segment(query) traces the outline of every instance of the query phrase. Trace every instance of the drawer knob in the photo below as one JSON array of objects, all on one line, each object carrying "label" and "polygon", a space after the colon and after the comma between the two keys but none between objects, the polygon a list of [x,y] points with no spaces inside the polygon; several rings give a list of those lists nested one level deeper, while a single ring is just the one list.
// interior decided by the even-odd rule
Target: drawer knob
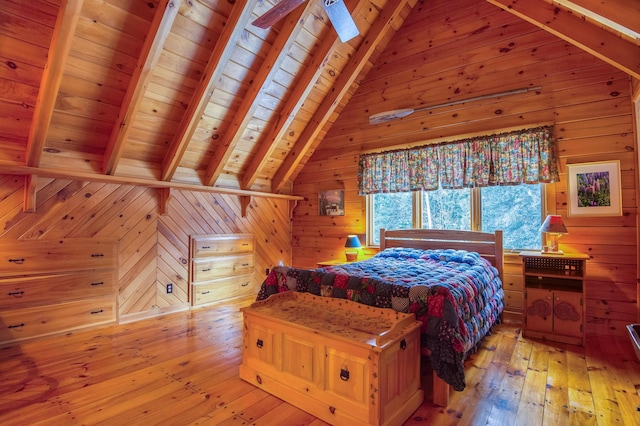
[{"label": "drawer knob", "polygon": [[104,257],[104,254],[100,253],[95,253],[91,254],[91,257],[95,258],[98,257]]},{"label": "drawer knob", "polygon": [[105,311],[102,309],[98,309],[100,310],[93,310],[89,312],[92,314],[92,315],[102,313]]},{"label": "drawer knob", "polygon": [[26,325],[23,323],[19,323],[21,324],[11,325],[7,326],[8,329],[11,329],[22,328]]},{"label": "drawer knob", "polygon": [[350,372],[346,369],[341,369],[340,372],[340,379],[344,381],[348,381],[350,376],[349,373]]},{"label": "drawer knob", "polygon": [[21,296],[26,292],[22,291],[16,291],[14,292],[9,292],[7,295],[16,297]]},{"label": "drawer knob", "polygon": [[245,282],[240,285],[243,287],[245,287],[249,285],[249,282]]},{"label": "drawer knob", "polygon": [[202,249],[210,249],[210,246],[202,246]]},{"label": "drawer knob", "polygon": [[242,266],[245,267],[249,266],[249,264],[247,263],[243,263]]},{"label": "drawer knob", "polygon": [[98,282],[93,282],[89,285],[93,286],[97,286],[104,285],[104,281],[100,281]]},{"label": "drawer knob", "polygon": [[256,345],[258,348],[262,348],[263,346],[263,340],[261,339],[257,339],[256,344]]},{"label": "drawer knob", "polygon": [[211,270],[210,268],[204,268],[203,267],[202,272],[207,272]]},{"label": "drawer knob", "polygon": [[211,292],[208,290],[204,291],[202,291],[201,294],[204,295],[208,294]]},{"label": "drawer knob", "polygon": [[17,264],[23,264],[25,261],[25,259],[23,258],[16,259],[18,258],[14,259],[10,259],[7,261]]},{"label": "drawer knob", "polygon": [[256,380],[258,384],[262,384],[262,380],[260,376],[258,375],[256,375]]},{"label": "drawer knob", "polygon": [[404,339],[402,339],[400,343],[400,347],[402,350],[406,350],[407,346],[406,340]]}]

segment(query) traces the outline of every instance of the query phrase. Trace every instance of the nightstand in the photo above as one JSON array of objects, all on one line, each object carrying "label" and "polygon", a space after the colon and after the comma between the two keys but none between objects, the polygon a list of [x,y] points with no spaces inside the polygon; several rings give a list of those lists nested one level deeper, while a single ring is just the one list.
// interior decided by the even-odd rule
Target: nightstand
[{"label": "nightstand", "polygon": [[353,262],[347,261],[343,259],[332,259],[334,260],[329,260],[317,262],[317,267],[333,266],[351,263],[355,263]]},{"label": "nightstand", "polygon": [[523,336],[545,339],[573,344],[584,345],[584,325],[586,314],[585,280],[587,255],[576,253],[566,253],[562,255],[542,254],[536,251],[525,251],[520,253],[522,260],[525,302],[523,332]]}]

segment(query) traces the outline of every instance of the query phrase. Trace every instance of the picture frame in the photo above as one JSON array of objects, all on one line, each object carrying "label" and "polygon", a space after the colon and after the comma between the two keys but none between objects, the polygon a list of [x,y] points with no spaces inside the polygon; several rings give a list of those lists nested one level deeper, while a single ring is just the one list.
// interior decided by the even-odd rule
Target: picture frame
[{"label": "picture frame", "polygon": [[620,160],[613,160],[576,164],[567,164],[567,198],[568,217],[603,216],[620,216],[622,212],[620,173]]},{"label": "picture frame", "polygon": [[344,197],[344,189],[335,189],[333,190],[318,191],[318,216],[345,216]]}]

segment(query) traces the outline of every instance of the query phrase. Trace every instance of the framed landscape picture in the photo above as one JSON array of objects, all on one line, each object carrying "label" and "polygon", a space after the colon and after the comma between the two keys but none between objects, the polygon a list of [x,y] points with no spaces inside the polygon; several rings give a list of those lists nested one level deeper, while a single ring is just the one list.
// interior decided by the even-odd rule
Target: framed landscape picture
[{"label": "framed landscape picture", "polygon": [[345,212],[344,207],[344,189],[338,189],[334,190],[319,191],[318,196],[319,216],[344,216]]},{"label": "framed landscape picture", "polygon": [[607,161],[567,165],[568,217],[585,216],[618,216],[622,215],[621,200],[620,171],[620,164],[618,160]]}]

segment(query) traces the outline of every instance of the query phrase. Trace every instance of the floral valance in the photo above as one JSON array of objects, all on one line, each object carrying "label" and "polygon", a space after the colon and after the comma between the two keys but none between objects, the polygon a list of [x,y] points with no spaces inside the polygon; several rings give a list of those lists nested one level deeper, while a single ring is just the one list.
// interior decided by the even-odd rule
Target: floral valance
[{"label": "floral valance", "polygon": [[553,126],[540,127],[509,132],[386,152],[364,154],[360,156],[358,177],[360,195],[379,193],[406,192],[420,190],[435,190],[440,186],[446,189],[500,185],[547,183],[555,182],[559,179],[558,174],[555,142],[552,137]]}]

